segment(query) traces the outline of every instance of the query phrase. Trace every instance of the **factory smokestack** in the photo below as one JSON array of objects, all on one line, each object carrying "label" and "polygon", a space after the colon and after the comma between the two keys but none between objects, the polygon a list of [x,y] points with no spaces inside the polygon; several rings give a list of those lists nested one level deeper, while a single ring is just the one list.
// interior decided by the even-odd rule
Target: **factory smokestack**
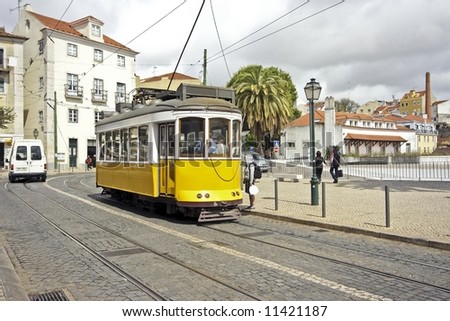
[{"label": "factory smokestack", "polygon": [[426,72],[426,79],[425,98],[425,111],[427,115],[427,119],[431,119],[432,118],[431,111],[431,94],[430,77],[430,73],[428,72]]}]

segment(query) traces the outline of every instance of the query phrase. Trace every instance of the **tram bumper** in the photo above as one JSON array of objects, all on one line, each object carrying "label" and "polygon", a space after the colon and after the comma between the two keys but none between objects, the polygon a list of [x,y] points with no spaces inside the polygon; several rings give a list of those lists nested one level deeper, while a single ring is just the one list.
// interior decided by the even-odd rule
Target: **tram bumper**
[{"label": "tram bumper", "polygon": [[219,221],[236,220],[240,218],[241,214],[240,210],[236,207],[237,208],[211,208],[203,209],[201,210],[198,218],[198,222],[201,223],[213,221]]}]

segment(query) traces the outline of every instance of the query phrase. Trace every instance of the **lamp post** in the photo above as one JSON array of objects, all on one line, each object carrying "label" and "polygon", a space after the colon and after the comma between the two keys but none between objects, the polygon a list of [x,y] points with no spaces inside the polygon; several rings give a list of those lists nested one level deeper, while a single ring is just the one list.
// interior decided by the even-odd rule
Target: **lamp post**
[{"label": "lamp post", "polygon": [[320,94],[322,89],[319,83],[315,81],[315,79],[311,77],[311,81],[307,83],[304,89],[306,97],[309,102],[309,107],[310,143],[310,157],[312,165],[313,170],[311,180],[310,182],[311,186],[311,205],[319,205],[319,193],[318,189],[319,181],[316,174],[315,151],[315,134],[314,105],[314,101],[319,99]]},{"label": "lamp post", "polygon": [[33,131],[33,135],[36,140],[39,134],[39,131],[35,128]]}]

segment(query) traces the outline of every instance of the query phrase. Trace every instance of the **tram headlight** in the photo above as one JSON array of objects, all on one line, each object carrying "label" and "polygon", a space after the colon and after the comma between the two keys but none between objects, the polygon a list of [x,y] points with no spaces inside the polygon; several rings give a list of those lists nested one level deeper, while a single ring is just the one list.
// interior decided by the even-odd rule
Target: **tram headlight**
[{"label": "tram headlight", "polygon": [[197,196],[198,199],[201,199],[202,198],[202,194],[200,193],[198,193]]},{"label": "tram headlight", "polygon": [[205,195],[206,198],[209,198],[210,196],[209,192],[208,194],[207,192]]}]

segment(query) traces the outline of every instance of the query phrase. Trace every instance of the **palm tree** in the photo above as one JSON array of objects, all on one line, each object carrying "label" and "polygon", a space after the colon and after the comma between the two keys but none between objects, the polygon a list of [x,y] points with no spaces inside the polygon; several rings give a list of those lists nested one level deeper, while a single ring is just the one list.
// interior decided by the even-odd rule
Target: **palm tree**
[{"label": "palm tree", "polygon": [[244,126],[251,130],[254,134],[259,142],[263,141],[265,133],[270,133],[272,137],[279,134],[280,131],[289,120],[292,113],[293,97],[296,97],[296,91],[292,94],[292,84],[284,77],[280,73],[279,68],[264,68],[259,65],[250,65],[240,69],[232,78],[226,86],[235,88],[236,96],[236,103],[243,113]]}]

